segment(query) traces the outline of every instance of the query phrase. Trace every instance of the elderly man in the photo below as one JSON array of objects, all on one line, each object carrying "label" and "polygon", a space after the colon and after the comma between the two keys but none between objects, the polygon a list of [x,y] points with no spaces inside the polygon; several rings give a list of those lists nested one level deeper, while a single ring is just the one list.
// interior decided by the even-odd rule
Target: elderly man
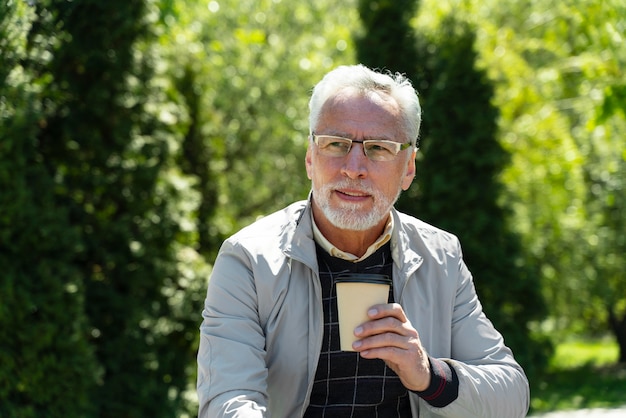
[{"label": "elderly man", "polygon": [[[202,417],[479,417],[508,418],[525,417],[529,404],[528,381],[503,339],[483,313],[456,237],[414,218],[396,211],[393,206],[402,190],[407,190],[413,180],[421,111],[416,91],[404,76],[379,73],[360,65],[340,67],[328,73],[314,89],[310,102],[310,136],[304,164],[313,187],[309,199],[291,205],[248,226],[225,241],[216,260],[207,291],[198,357],[198,392]],[[367,313],[369,320],[354,329],[353,351],[340,351],[334,279],[347,272],[383,274],[393,278],[388,303],[371,306]]]}]

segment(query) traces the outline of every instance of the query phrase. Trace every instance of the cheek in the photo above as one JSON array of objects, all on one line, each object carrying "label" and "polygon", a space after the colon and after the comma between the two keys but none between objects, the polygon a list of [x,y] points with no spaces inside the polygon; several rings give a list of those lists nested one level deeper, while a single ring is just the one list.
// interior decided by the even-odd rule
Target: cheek
[{"label": "cheek", "polygon": [[397,171],[393,170],[381,173],[377,179],[379,180],[377,183],[380,188],[379,190],[384,193],[388,197],[396,197],[396,196],[400,190],[406,190],[410,186],[411,182],[411,178],[407,178],[405,171]]},{"label": "cheek", "polygon": [[306,163],[307,176],[315,184],[321,185],[321,184],[332,181],[340,172],[340,167],[333,165],[333,161],[325,161],[314,157],[316,156],[311,156],[307,159]]}]

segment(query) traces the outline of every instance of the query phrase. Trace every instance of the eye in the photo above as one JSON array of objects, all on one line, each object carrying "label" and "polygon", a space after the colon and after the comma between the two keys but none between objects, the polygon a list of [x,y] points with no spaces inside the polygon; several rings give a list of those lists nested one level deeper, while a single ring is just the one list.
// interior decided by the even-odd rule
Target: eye
[{"label": "eye", "polygon": [[325,151],[330,152],[334,154],[346,154],[349,150],[351,146],[351,142],[350,140],[338,137],[326,136],[319,136],[318,139],[318,143],[321,149]]},{"label": "eye", "polygon": [[346,141],[335,140],[333,141],[328,143],[326,146],[330,148],[334,148],[345,149],[349,147],[349,143]]},{"label": "eye", "polygon": [[393,143],[386,141],[368,141],[366,145],[367,152],[379,154],[387,154],[396,155],[396,148]]}]

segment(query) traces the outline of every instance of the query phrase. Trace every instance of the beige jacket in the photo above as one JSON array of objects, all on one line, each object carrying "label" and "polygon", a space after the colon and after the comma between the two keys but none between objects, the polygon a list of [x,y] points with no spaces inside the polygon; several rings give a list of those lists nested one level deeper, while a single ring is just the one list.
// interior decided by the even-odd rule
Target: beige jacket
[{"label": "beige jacket", "polygon": [[[214,265],[205,302],[198,359],[199,418],[236,417],[258,417],[291,418],[302,416],[308,403],[322,342],[323,322],[321,295],[309,203],[302,200],[243,229],[224,242]],[[393,209],[394,227],[392,241],[394,297],[402,306],[430,355],[447,361],[455,368],[460,380],[458,398],[445,408],[434,408],[413,393],[411,397],[413,417],[502,418],[524,417],[529,407],[529,387],[525,375],[500,335],[485,316],[475,291],[471,275],[463,261],[460,245],[456,237]]]}]

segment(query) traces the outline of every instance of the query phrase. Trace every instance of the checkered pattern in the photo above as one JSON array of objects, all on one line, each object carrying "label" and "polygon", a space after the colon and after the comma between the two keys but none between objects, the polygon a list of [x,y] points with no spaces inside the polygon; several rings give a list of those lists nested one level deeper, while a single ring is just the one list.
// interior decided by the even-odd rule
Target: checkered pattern
[{"label": "checkered pattern", "polygon": [[[324,315],[324,333],[322,347],[309,406],[305,414],[305,418],[322,417],[354,417],[363,418],[376,417],[387,418],[411,416],[408,393],[395,373],[380,359],[369,360],[361,358],[358,353],[339,351],[339,334],[337,318],[336,294],[334,280],[337,276],[347,273],[362,273],[385,274],[391,277],[392,271],[392,262],[389,242],[366,259],[356,263],[332,257],[318,245],[317,251],[320,279],[322,286],[322,299]],[[389,301],[393,302],[393,289],[390,289]]]}]

